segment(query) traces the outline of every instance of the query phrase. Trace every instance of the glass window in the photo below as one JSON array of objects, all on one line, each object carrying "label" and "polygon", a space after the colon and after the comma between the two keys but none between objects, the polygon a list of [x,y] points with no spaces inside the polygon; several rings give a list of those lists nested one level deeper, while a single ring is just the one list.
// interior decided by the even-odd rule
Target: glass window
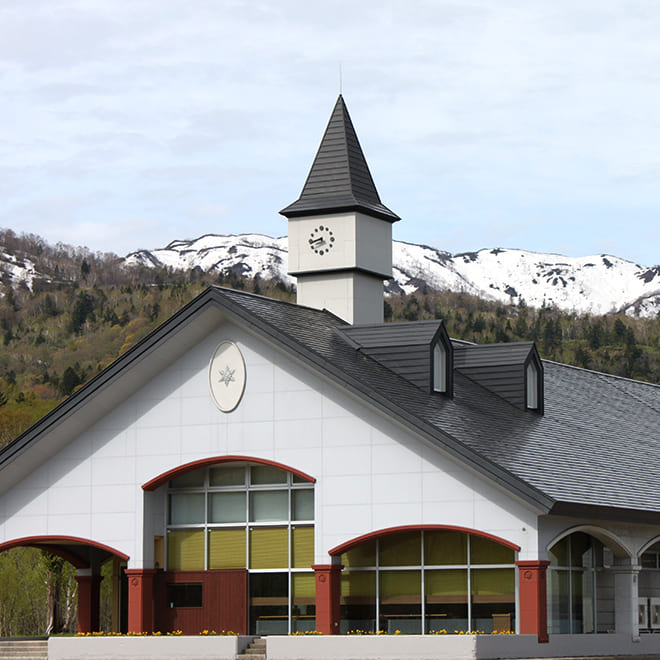
[{"label": "glass window", "polygon": [[288,512],[288,492],[285,490],[275,490],[271,491],[254,491],[250,492],[250,522],[256,522],[287,521],[289,517]]},{"label": "glass window", "polygon": [[260,485],[283,484],[287,484],[287,472],[273,466],[261,465],[256,466],[252,466],[250,470],[251,480],[251,485]]},{"label": "glass window", "polygon": [[169,531],[167,538],[167,562],[168,570],[204,570],[204,530],[178,530],[176,531]]},{"label": "glass window", "polygon": [[250,628],[257,635],[280,634],[286,634],[289,628],[288,619],[288,573],[252,573],[249,577],[249,590],[250,594],[249,605]]},{"label": "glass window", "polygon": [[448,530],[440,530],[436,531],[424,531],[424,556],[426,565],[463,565],[467,563],[467,534],[461,532]]},{"label": "glass window", "polygon": [[288,541],[288,528],[284,527],[258,527],[250,529],[250,564],[249,568],[254,569],[287,568],[289,564]]},{"label": "glass window", "polygon": [[246,470],[244,466],[222,466],[209,469],[209,482],[211,487],[241,486],[245,484],[245,478]]},{"label": "glass window", "polygon": [[434,391],[439,392],[446,392],[447,388],[447,356],[446,349],[440,340],[438,341],[434,347],[433,356],[433,383]]},{"label": "glass window", "polygon": [[421,534],[418,532],[400,533],[380,538],[380,566],[416,566],[421,564]]},{"label": "glass window", "polygon": [[292,501],[292,520],[314,520],[314,491],[311,489],[299,489],[291,491]]},{"label": "glass window", "polygon": [[389,634],[403,633],[418,634],[422,633],[421,606],[421,571],[409,571],[380,571],[380,624],[379,629],[383,630]]},{"label": "glass window", "polygon": [[534,363],[530,362],[526,369],[526,406],[530,409],[538,409],[538,371]]},{"label": "glass window", "polygon": [[426,632],[439,632],[444,630],[449,634],[468,631],[468,608],[467,569],[449,569],[447,570],[430,570],[425,572],[426,626]]},{"label": "glass window", "polygon": [[316,630],[315,603],[315,575],[312,573],[292,573],[292,624],[293,632],[307,632]]},{"label": "glass window", "polygon": [[202,607],[202,583],[169,583],[167,586],[167,601],[170,607]]},{"label": "glass window", "polygon": [[217,492],[209,493],[209,522],[216,523],[246,522],[246,495],[245,491],[238,491],[236,492]]},{"label": "glass window", "polygon": [[375,632],[376,610],[376,571],[343,571],[341,577],[341,630],[343,634],[353,631]]},{"label": "glass window", "polygon": [[208,567],[211,569],[223,569],[246,568],[246,528],[215,529],[209,530],[209,554]]},{"label": "glass window", "polygon": [[[391,534],[357,547],[342,555],[341,562],[345,567],[342,576],[342,632],[353,630],[382,630],[389,633],[462,632],[481,630],[485,632],[510,632],[515,630],[515,555],[513,550],[487,538],[458,531],[438,529]],[[374,576],[378,585],[378,597],[372,595]]]},{"label": "glass window", "polygon": [[491,540],[480,536],[471,535],[470,540],[470,564],[513,564],[514,560],[514,551],[509,548]]},{"label": "glass window", "polygon": [[297,568],[310,568],[314,560],[314,528],[311,526],[297,526],[292,529],[292,553],[291,566]]},{"label": "glass window", "polygon": [[203,493],[179,493],[170,495],[170,517],[169,522],[174,525],[179,524],[189,524],[204,523],[205,519],[205,506]]},{"label": "glass window", "polygon": [[180,488],[203,487],[205,478],[205,469],[191,471],[177,477],[170,481],[170,487],[175,488]]},{"label": "glass window", "polygon": [[371,541],[358,546],[341,555],[341,564],[346,567],[376,567],[376,541]]}]

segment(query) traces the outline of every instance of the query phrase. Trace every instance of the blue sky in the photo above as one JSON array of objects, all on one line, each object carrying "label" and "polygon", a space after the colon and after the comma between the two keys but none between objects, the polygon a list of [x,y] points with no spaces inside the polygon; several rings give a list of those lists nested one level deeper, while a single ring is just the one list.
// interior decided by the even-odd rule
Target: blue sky
[{"label": "blue sky", "polygon": [[0,226],[48,239],[121,254],[199,235],[257,232],[277,236],[286,234],[286,221],[276,212],[298,197],[337,95],[341,62],[344,95],[383,203],[404,218],[394,226],[395,238],[457,252],[499,246],[578,256],[607,252],[645,265],[660,264],[660,5],[654,0],[406,0],[249,1],[209,0],[0,0]]}]

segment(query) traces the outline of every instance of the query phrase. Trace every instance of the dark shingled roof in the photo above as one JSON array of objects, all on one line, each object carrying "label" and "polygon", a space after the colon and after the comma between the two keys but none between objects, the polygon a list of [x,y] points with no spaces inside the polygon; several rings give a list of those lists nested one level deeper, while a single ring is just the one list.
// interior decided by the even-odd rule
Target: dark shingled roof
[{"label": "dark shingled roof", "polygon": [[[455,345],[454,356],[454,366],[458,371],[521,409],[526,409],[526,368],[529,361],[533,361],[542,377],[543,367],[533,342],[518,342],[514,343],[488,344],[477,345],[473,344]],[[538,396],[540,401],[539,412],[543,410],[541,389]]]},{"label": "dark shingled roof", "polygon": [[380,199],[342,96],[340,95],[337,101],[299,199],[279,212],[287,217],[306,216],[353,210],[361,211],[393,223],[401,218],[381,203]]},{"label": "dark shingled roof", "polygon": [[[346,337],[361,333],[330,313],[234,290],[211,287],[100,374],[0,452],[0,469],[7,469],[22,451],[40,451],[38,445],[62,419],[80,414],[84,423],[86,406],[114,379],[121,379],[125,370],[154,355],[164,338],[175,336],[200,322],[202,311],[215,309],[256,332],[264,338],[427,439],[443,450],[545,512],[570,513],[589,511],[589,515],[653,522],[660,520],[660,386],[639,382],[545,361],[545,416],[519,409],[456,370],[453,398],[425,391],[365,353]],[[410,333],[419,338],[431,328],[411,322]],[[395,332],[405,331],[404,324],[397,324]],[[385,325],[383,337],[391,332]]]},{"label": "dark shingled roof", "polygon": [[411,322],[363,325],[344,327],[337,330],[356,348],[422,389],[431,389],[432,360],[431,346],[435,343],[437,335],[444,331],[442,321],[419,321]]},{"label": "dark shingled roof", "polygon": [[[660,513],[660,386],[613,376],[543,360],[545,384],[545,416],[521,410],[456,371],[453,399],[423,391],[355,348],[332,329],[339,327],[347,334],[344,323],[329,313],[281,303],[232,291],[222,291],[226,296],[276,329],[275,335],[290,338],[299,349],[319,357],[323,365],[358,387],[364,396],[378,401],[394,415],[435,438],[441,446],[521,493],[528,486],[528,498],[565,513],[579,506],[620,510],[628,520],[631,511]],[[413,323],[410,330],[415,334],[420,329]]]}]

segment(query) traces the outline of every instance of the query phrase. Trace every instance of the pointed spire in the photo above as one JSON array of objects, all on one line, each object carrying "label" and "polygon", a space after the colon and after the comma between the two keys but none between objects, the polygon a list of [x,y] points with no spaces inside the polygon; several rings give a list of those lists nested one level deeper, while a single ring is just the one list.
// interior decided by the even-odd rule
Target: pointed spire
[{"label": "pointed spire", "polygon": [[398,216],[382,204],[375,186],[344,101],[340,93],[299,199],[279,212],[286,217],[304,216],[351,210],[358,210],[391,222],[399,220]]}]

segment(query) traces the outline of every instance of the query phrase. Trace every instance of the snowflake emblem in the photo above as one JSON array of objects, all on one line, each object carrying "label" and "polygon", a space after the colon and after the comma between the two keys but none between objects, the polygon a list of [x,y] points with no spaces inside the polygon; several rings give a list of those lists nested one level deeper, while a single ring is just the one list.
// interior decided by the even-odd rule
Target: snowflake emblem
[{"label": "snowflake emblem", "polygon": [[224,369],[220,371],[220,377],[219,382],[223,382],[227,388],[231,382],[235,382],[234,374],[236,370],[234,369],[230,369],[229,365],[226,365]]}]

